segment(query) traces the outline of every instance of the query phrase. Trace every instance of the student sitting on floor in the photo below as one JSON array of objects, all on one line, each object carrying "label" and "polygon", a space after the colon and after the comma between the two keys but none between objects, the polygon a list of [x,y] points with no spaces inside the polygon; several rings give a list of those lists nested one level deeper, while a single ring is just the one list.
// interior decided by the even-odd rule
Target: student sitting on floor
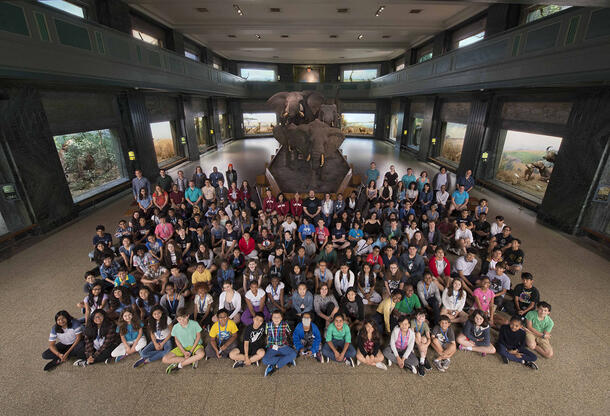
[{"label": "student sitting on floor", "polygon": [[196,295],[195,296],[193,304],[193,317],[192,319],[198,322],[202,328],[208,328],[212,323],[212,318],[213,314],[212,307],[214,301],[212,296],[208,292],[206,283],[199,283],[194,286],[193,290]]},{"label": "student sitting on floor", "polygon": [[554,322],[549,315],[551,311],[551,306],[548,302],[541,301],[537,306],[537,310],[528,312],[526,315],[527,326],[526,341],[528,348],[532,349],[547,359],[553,357],[553,350],[549,340],[551,336],[551,332],[554,326]]},{"label": "student sitting on floor", "polygon": [[322,349],[322,354],[326,359],[327,364],[331,360],[338,362],[343,362],[349,366],[354,367],[353,357],[357,354],[354,348],[351,344],[351,331],[347,324],[345,324],[343,315],[341,313],[337,313],[334,317],[333,321],[328,327],[325,338],[326,342]]},{"label": "student sitting on floor", "polygon": [[513,291],[513,300],[505,300],[502,306],[505,312],[512,316],[519,315],[524,322],[526,314],[533,310],[536,306],[540,299],[540,294],[537,288],[533,286],[534,279],[532,274],[524,271],[521,275],[522,283],[516,285]]},{"label": "student sitting on floor", "polygon": [[432,331],[432,346],[438,355],[434,361],[435,367],[441,372],[445,372],[449,366],[451,357],[455,354],[456,350],[455,334],[451,326],[450,320],[447,316],[442,315],[439,322]]},{"label": "student sitting on floor", "polygon": [[123,310],[120,316],[116,330],[120,337],[121,343],[112,351],[111,356],[115,358],[115,362],[118,362],[124,358],[141,350],[146,346],[146,338],[143,332],[143,324],[137,315],[131,308]]},{"label": "student sitting on floor", "polygon": [[418,361],[414,352],[415,338],[415,333],[410,327],[409,318],[403,315],[399,320],[398,325],[393,329],[389,344],[383,352],[388,361],[388,365],[397,364],[399,368],[410,371],[417,375],[417,369]]},{"label": "student sitting on floor", "polygon": [[526,348],[526,333],[523,329],[520,317],[511,317],[510,324],[502,326],[499,331],[499,336],[497,346],[498,353],[502,358],[503,362],[507,364],[511,361],[520,363],[534,370],[538,370],[538,366],[533,362],[537,360],[537,356]]},{"label": "student sitting on floor", "polygon": [[162,362],[169,365],[166,369],[166,373],[169,374],[173,371],[177,371],[187,365],[192,364],[193,368],[197,368],[199,361],[205,357],[204,349],[202,344],[201,335],[202,328],[197,322],[189,319],[189,314],[186,308],[178,309],[177,318],[178,323],[173,326],[171,333],[175,341],[176,347],[163,357]]},{"label": "student sitting on floor", "polygon": [[265,331],[266,329],[263,312],[257,312],[253,319],[253,323],[245,328],[244,332],[243,341],[238,348],[235,348],[230,352],[229,357],[234,360],[233,368],[248,366],[255,364],[258,366],[265,354],[266,338]]},{"label": "student sitting on floor", "polygon": [[463,280],[455,278],[443,292],[441,314],[447,316],[452,323],[465,323],[468,319],[468,315],[463,310],[466,299],[466,292],[463,288]]},{"label": "student sitting on floor", "polygon": [[297,355],[296,351],[290,346],[291,341],[290,336],[290,329],[287,323],[283,319],[283,315],[279,310],[275,310],[271,317],[271,322],[267,323],[266,327],[267,341],[267,350],[262,360],[267,367],[264,374],[265,378],[289,363],[296,366],[295,359]]},{"label": "student sitting on floor", "polygon": [[220,309],[217,314],[218,321],[213,324],[209,332],[209,342],[205,349],[206,356],[209,358],[217,358],[217,359],[229,357],[230,352],[237,347],[238,329],[236,323],[229,319],[228,311],[224,309]]},{"label": "student sitting on floor", "polygon": [[147,330],[151,341],[144,348],[140,350],[140,359],[135,362],[133,367],[136,368],[154,361],[161,360],[173,347],[173,343],[171,339],[172,321],[165,311],[161,306],[157,305],[152,309],[151,314],[147,321],[145,330]]},{"label": "student sitting on floor", "polygon": [[297,325],[293,333],[293,344],[299,356],[312,357],[319,361],[322,361],[322,357],[320,349],[322,338],[319,330],[315,323],[312,322],[312,312],[305,312],[302,316],[301,322]]},{"label": "student sitting on floor", "polygon": [[479,352],[483,357],[487,354],[493,354],[497,351],[492,344],[491,346],[490,331],[490,327],[485,314],[481,310],[476,310],[465,323],[462,333],[458,335],[457,340],[460,350],[467,351],[472,351]]},{"label": "student sitting on floor", "polygon": [[426,357],[428,349],[431,343],[430,329],[428,324],[426,321],[426,313],[424,309],[419,309],[415,314],[415,319],[411,319],[411,327],[415,334],[415,343],[419,352],[419,364],[417,369],[419,376],[424,376],[426,370],[431,370],[431,366]]},{"label": "student sitting on floor", "polygon": [[106,362],[111,358],[111,353],[120,341],[119,340],[114,323],[106,315],[105,311],[100,309],[93,312],[90,320],[84,331],[85,337],[85,359],[79,359],[73,364],[76,366],[86,366],[101,362]]},{"label": "student sitting on floor", "polygon": [[51,360],[44,366],[44,371],[49,371],[64,362],[70,357],[83,358],[84,354],[83,329],[81,324],[78,320],[73,318],[67,311],[61,310],[55,316],[55,323],[51,330],[49,338],[49,348],[42,353],[42,359]]},{"label": "student sitting on floor", "polygon": [[375,323],[370,319],[366,319],[358,335],[358,348],[356,353],[357,365],[363,363],[383,370],[387,370],[387,366],[383,363],[384,359],[384,355],[381,349],[381,341]]}]

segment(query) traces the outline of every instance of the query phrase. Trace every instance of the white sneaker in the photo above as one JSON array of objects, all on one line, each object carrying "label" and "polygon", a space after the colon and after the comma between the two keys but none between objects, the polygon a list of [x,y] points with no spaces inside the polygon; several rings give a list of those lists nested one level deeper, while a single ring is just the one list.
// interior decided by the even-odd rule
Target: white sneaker
[{"label": "white sneaker", "polygon": [[357,366],[360,366],[361,362],[361,361],[357,359],[356,364],[357,362]]},{"label": "white sneaker", "polygon": [[378,362],[377,364],[376,362],[376,367],[383,370],[387,370],[387,366],[382,362]]},{"label": "white sneaker", "polygon": [[82,359],[77,359],[73,364],[73,366],[79,366],[83,367],[87,365],[87,364],[86,360]]},{"label": "white sneaker", "polygon": [[387,367],[391,367],[392,365],[392,361],[388,359],[387,362]]}]

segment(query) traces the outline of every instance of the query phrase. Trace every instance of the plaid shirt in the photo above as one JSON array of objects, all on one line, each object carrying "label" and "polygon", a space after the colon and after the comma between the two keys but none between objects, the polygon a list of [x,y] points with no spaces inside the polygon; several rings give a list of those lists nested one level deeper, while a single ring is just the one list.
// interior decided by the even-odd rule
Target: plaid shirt
[{"label": "plaid shirt", "polygon": [[267,348],[270,348],[274,345],[281,347],[285,345],[290,345],[290,329],[288,323],[282,321],[277,328],[273,326],[275,325],[271,322],[267,323],[266,329],[267,337]]},{"label": "plaid shirt", "polygon": [[[119,334],[116,331],[116,327],[114,324],[109,327],[107,334],[100,334],[101,336],[105,336],[104,342],[100,349],[96,350],[94,344],[95,337],[92,337],[85,335],[85,354],[87,358],[92,357],[96,358],[99,354],[110,347],[114,348],[119,342],[121,342]],[[97,331],[96,334],[97,337]]]}]

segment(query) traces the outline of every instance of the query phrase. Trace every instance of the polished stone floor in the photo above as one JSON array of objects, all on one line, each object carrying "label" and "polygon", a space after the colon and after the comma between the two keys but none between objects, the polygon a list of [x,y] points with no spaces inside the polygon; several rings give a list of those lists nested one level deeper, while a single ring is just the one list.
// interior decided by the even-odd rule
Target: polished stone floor
[{"label": "polished stone floor", "polygon": [[[231,369],[230,362],[204,361],[197,370],[187,369],[170,376],[165,375],[161,363],[155,363],[136,370],[131,368],[132,358],[115,365],[98,365],[83,369],[64,364],[51,373],[43,373],[40,353],[45,349],[54,314],[60,309],[66,309],[78,317],[77,302],[82,299],[82,272],[90,267],[87,256],[95,226],[102,223],[112,230],[131,200],[128,195],[86,216],[0,264],[0,309],[5,317],[0,323],[0,415],[81,415],[98,414],[119,415],[156,414],[295,415],[451,414],[490,415],[606,415],[610,413],[608,387],[610,383],[607,339],[610,295],[608,259],[578,244],[570,237],[538,224],[533,213],[486,190],[478,190],[475,194],[489,199],[492,217],[501,213],[513,227],[513,233],[524,241],[525,269],[532,272],[543,299],[552,304],[555,324],[552,340],[556,356],[551,359],[538,359],[540,370],[535,372],[515,364],[503,365],[497,356],[481,357],[474,353],[457,352],[447,373],[431,372],[423,379],[392,367],[386,372],[373,368],[347,368],[343,365],[299,361],[296,368],[285,369],[267,379],[262,379],[263,368]],[[200,161],[207,173],[215,164],[224,172],[228,163],[233,163],[241,176],[253,181],[278,146],[274,139],[235,141],[222,149],[203,156]],[[364,172],[371,160],[375,160],[382,175],[393,162],[401,175],[409,165],[418,173],[421,169],[434,169],[385,143],[350,138],[342,149],[358,172]],[[190,175],[194,169],[194,163],[180,167]]]}]

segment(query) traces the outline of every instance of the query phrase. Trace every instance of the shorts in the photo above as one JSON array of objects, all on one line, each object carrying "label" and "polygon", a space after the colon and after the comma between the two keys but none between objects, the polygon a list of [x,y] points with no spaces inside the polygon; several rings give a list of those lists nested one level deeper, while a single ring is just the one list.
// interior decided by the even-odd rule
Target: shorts
[{"label": "shorts", "polygon": [[[248,352],[249,356],[253,356],[260,349],[261,349],[265,350],[266,344],[262,344],[258,345],[254,344],[254,345],[250,343],[249,346]],[[244,346],[243,341],[239,347],[238,346],[240,354],[245,354],[244,350]]]},{"label": "shorts", "polygon": [[545,338],[539,337],[537,337],[530,332],[526,332],[526,342],[535,342],[537,346],[538,345],[545,349],[549,350],[551,349],[551,345],[549,340]]},{"label": "shorts", "polygon": [[[180,349],[181,348],[176,347],[169,352],[173,353],[175,356],[180,357],[185,357]],[[197,352],[199,349],[203,349],[203,345],[202,344],[198,344],[194,349],[192,352],[193,354]],[[189,347],[184,348],[185,350],[190,351],[193,347],[191,346]]]}]

